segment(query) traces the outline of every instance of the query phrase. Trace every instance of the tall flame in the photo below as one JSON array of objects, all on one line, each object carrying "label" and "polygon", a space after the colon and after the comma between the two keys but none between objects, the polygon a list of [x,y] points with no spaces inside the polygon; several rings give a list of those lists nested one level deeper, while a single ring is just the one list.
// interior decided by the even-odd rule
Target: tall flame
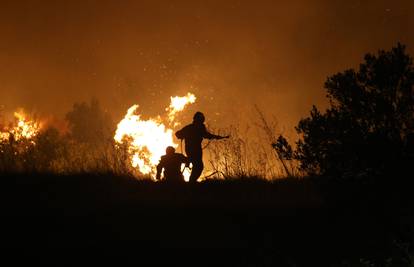
[{"label": "tall flame", "polygon": [[41,128],[41,124],[38,122],[29,118],[23,111],[19,111],[14,113],[14,117],[16,118],[16,122],[14,126],[12,128],[5,131],[0,131],[0,141],[5,141],[9,139],[12,135],[16,141],[24,139],[31,139],[35,137],[39,132]]},{"label": "tall flame", "polygon": [[[114,139],[119,144],[126,144],[128,148],[128,153],[130,157],[131,166],[137,169],[141,173],[145,175],[149,175],[154,179],[156,174],[156,166],[159,162],[161,156],[165,154],[165,150],[167,146],[172,146],[176,148],[179,146],[173,141],[173,129],[168,128],[163,122],[160,116],[154,119],[143,120],[138,113],[139,105],[134,105],[128,109],[126,116],[118,124]],[[178,125],[178,122],[175,122],[175,115],[179,112],[184,110],[185,106],[195,102],[196,98],[193,94],[189,93],[185,97],[171,97],[170,107],[166,108],[169,124]],[[189,169],[185,169],[183,174],[187,182],[190,174]]]},{"label": "tall flame", "polygon": [[[168,118],[170,123],[174,122],[176,113],[183,111],[185,107],[189,104],[191,104],[195,103],[196,99],[195,95],[191,93],[189,93],[185,96],[181,97],[177,96],[173,97],[170,97],[171,101],[170,105],[166,110],[168,113]],[[175,121],[174,126],[175,126],[179,125],[179,123]]]}]

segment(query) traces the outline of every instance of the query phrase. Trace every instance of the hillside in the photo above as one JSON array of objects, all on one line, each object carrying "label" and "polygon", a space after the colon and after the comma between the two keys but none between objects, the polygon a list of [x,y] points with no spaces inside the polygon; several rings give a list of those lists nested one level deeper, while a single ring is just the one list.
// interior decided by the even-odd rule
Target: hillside
[{"label": "hillside", "polygon": [[[404,244],[410,240],[409,234],[412,227],[412,214],[408,199],[411,194],[405,194],[400,185],[386,184],[380,180],[373,182],[350,181],[346,182],[309,178],[299,180],[283,179],[272,183],[256,179],[239,179],[224,181],[209,181],[192,186],[188,184],[176,185],[139,181],[126,177],[114,177],[109,175],[65,176],[39,175],[21,176],[11,175],[2,177],[1,197],[3,229],[1,242],[3,247],[39,248],[102,248],[115,251],[121,247],[155,251],[162,249],[196,249],[200,252],[206,249],[229,248],[249,252],[240,254],[237,265],[246,266],[252,263],[256,266],[267,263],[289,266],[308,266],[312,263],[321,266],[329,266],[343,262],[358,262],[362,259],[382,263],[389,258],[399,261],[404,260],[405,254],[398,244]],[[400,187],[394,191],[393,186]]]}]

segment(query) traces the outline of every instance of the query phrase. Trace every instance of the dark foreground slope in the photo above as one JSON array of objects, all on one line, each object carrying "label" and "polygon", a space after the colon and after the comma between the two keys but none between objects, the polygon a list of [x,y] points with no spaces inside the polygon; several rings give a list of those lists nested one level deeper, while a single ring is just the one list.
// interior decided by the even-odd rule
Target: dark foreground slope
[{"label": "dark foreground slope", "polygon": [[[195,265],[216,265],[218,258],[225,256],[232,266],[347,266],[354,263],[365,266],[361,259],[379,264],[392,260],[396,264],[406,264],[408,249],[404,248],[411,240],[412,211],[410,204],[412,187],[379,179],[375,181],[325,181],[321,179],[283,180],[272,183],[250,179],[242,179],[230,181],[213,181],[193,185],[171,185],[159,183],[136,181],[129,178],[108,176],[63,176],[34,175],[30,176],[3,176],[1,190],[1,246],[28,249],[37,249],[65,251],[67,247],[83,248],[89,254],[92,248],[100,248],[104,251],[99,255],[99,259],[124,260],[128,258],[138,262],[149,257],[154,262],[170,262],[163,249],[179,248],[174,257],[185,257],[191,248],[202,260]],[[237,249],[219,253],[210,251],[211,248]],[[153,258],[154,252],[160,256]]]}]

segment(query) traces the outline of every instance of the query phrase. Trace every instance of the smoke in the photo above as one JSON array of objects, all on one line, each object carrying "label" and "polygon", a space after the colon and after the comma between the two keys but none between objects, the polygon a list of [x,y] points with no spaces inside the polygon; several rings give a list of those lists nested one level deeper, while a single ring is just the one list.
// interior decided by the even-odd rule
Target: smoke
[{"label": "smoke", "polygon": [[198,103],[188,111],[203,110],[207,116],[207,122],[214,127],[222,127],[235,120],[249,122],[254,103],[267,114],[276,116],[282,128],[292,129],[299,119],[307,115],[312,104],[326,105],[323,83],[328,75],[358,65],[365,53],[389,48],[399,40],[408,45],[409,51],[413,51],[414,37],[411,21],[414,5],[412,1],[351,1],[250,1],[46,1],[4,1],[0,14],[0,34],[3,40],[0,44],[0,103],[10,115],[18,106],[45,116],[64,117],[74,102],[88,101],[95,96],[117,122],[131,105],[136,104],[150,116],[159,114],[168,103],[169,95],[182,95],[191,90],[198,96]]}]

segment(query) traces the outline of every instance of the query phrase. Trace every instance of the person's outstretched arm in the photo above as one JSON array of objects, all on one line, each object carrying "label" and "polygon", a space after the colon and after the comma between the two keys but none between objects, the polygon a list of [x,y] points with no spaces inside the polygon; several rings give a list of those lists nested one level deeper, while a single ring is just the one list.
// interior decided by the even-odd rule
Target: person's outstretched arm
[{"label": "person's outstretched arm", "polygon": [[213,134],[208,131],[204,125],[204,132],[203,137],[209,139],[215,139],[219,140],[220,139],[229,138],[229,136],[222,136]]}]

